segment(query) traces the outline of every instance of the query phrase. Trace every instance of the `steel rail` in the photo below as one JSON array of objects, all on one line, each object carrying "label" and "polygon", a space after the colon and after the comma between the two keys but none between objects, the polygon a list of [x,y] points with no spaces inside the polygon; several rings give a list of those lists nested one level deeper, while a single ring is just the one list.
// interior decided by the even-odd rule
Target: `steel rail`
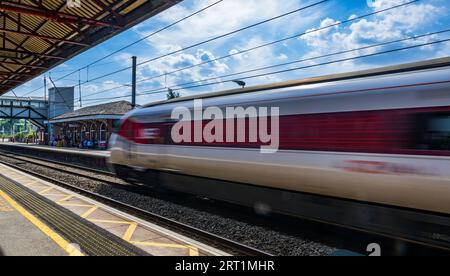
[{"label": "steel rail", "polygon": [[[64,182],[60,180],[44,175],[4,161],[0,160],[0,163],[25,173],[67,189],[95,200],[125,212],[136,216],[140,218],[167,228],[180,234],[189,235],[190,238],[199,239],[204,242],[206,241],[213,246],[220,246],[233,253],[236,252],[240,256],[273,256],[268,253],[231,240],[176,221],[159,215],[107,197]],[[9,158],[16,159],[13,157],[7,157]]]}]

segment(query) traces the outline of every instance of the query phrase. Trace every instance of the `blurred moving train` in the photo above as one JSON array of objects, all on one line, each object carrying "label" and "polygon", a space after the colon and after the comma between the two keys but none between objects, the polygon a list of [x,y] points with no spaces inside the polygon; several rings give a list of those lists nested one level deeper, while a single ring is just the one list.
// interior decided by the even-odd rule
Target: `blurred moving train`
[{"label": "blurred moving train", "polygon": [[[450,59],[446,58],[423,62],[257,87],[247,88],[183,98],[151,105],[132,111],[123,118],[120,129],[113,137],[109,162],[119,176],[128,180],[145,179],[150,182],[154,181],[178,190],[214,197],[228,201],[253,206],[258,209],[289,213],[315,212],[318,219],[323,219],[324,214],[350,220],[348,215],[353,209],[348,207],[345,216],[340,208],[346,204],[372,204],[409,210],[418,210],[446,216],[450,213]],[[170,132],[176,121],[171,120],[171,113],[176,107],[184,106],[192,109],[194,99],[202,99],[204,108],[213,106],[223,109],[230,106],[255,107],[280,107],[280,135],[278,152],[270,154],[260,153],[261,142],[227,143],[174,143]],[[146,137],[141,134],[150,131],[152,135]],[[238,118],[234,120],[248,120],[248,118]],[[365,214],[355,213],[359,217]]]}]

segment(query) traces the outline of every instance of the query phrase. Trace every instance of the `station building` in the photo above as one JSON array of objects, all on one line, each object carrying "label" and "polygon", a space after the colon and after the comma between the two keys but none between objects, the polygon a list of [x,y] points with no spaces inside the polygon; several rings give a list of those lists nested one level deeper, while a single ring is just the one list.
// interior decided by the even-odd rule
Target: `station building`
[{"label": "station building", "polygon": [[48,121],[49,134],[47,143],[54,146],[65,147],[72,147],[106,149],[108,145],[110,137],[113,131],[117,126],[122,116],[133,109],[132,104],[126,101],[118,101],[99,105],[86,107],[54,117]]},{"label": "station building", "polygon": [[41,136],[40,143],[42,144],[60,147],[71,147],[97,149],[107,149],[111,134],[123,115],[132,110],[132,104],[126,101],[119,101],[81,108],[77,110],[74,109],[74,87],[55,87],[48,90],[48,104],[47,109],[48,119],[45,123],[45,135]]}]

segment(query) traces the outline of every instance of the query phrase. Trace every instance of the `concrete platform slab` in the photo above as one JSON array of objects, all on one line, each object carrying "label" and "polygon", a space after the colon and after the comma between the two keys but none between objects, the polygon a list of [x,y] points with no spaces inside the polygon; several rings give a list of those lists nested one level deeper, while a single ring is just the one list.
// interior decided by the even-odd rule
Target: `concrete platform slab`
[{"label": "concrete platform slab", "polygon": [[59,148],[50,146],[33,144],[20,143],[2,142],[0,140],[0,145],[4,144],[4,145],[21,147],[30,148],[34,148],[44,150],[54,151],[61,152],[74,153],[92,155],[108,157],[110,154],[110,152],[105,150],[92,150],[88,149],[70,148]]},{"label": "concrete platform slab", "polygon": [[17,210],[12,207],[4,198],[0,196],[0,255],[7,256],[68,256],[68,253],[56,244],[48,235],[44,233],[35,225],[26,218]]},{"label": "concrete platform slab", "polygon": [[38,196],[42,197],[56,204],[59,208],[63,208],[71,213],[79,216],[80,222],[90,223],[108,233],[113,235],[127,243],[136,247],[151,255],[162,256],[228,256],[227,253],[169,230],[127,214],[86,197],[77,194],[72,191],[63,188],[24,173],[4,165],[0,163],[0,175],[16,182],[16,189],[26,189]]}]

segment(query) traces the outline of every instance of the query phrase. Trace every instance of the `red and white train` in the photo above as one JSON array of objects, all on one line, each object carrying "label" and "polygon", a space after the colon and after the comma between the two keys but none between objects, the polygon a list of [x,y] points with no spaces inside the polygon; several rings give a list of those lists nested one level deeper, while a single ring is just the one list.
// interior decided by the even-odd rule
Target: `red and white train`
[{"label": "red and white train", "polygon": [[[271,206],[270,191],[280,191],[312,195],[426,211],[446,215],[450,214],[450,59],[439,59],[431,61],[346,74],[342,74],[285,83],[228,91],[178,99],[148,106],[134,111],[125,116],[120,129],[112,139],[110,163],[122,177],[147,172],[165,177],[158,179],[180,190],[189,191],[197,179],[207,180],[199,189],[207,189],[210,196],[215,190],[217,197],[230,201],[243,202],[245,198],[251,198],[250,202],[268,202],[266,207],[274,209],[288,209],[281,206]],[[280,136],[279,151],[272,154],[260,153],[261,143],[174,143],[170,134],[175,122],[170,119],[172,111],[180,106],[192,108],[194,99],[202,99],[204,108],[213,106],[223,109],[231,106],[280,107]],[[143,138],[139,133],[146,129],[154,130],[151,138]],[[252,193],[250,188],[264,188],[267,194]],[[245,195],[234,189],[237,185],[242,185]],[[189,177],[192,181],[184,182],[179,180],[184,176]]]}]

